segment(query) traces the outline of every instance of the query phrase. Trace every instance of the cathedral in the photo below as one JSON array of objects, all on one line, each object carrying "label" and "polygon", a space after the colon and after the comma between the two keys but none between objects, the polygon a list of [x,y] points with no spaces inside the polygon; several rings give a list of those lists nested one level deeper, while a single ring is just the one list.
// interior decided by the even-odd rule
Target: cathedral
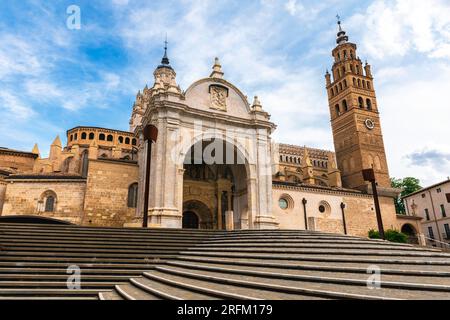
[{"label": "cathedral", "polygon": [[[257,96],[249,102],[247,96],[226,79],[220,61],[216,58],[210,75],[193,83],[184,91],[177,85],[176,74],[167,55],[167,45],[161,62],[154,72],[154,84],[138,92],[132,108],[128,131],[86,126],[75,127],[67,131],[67,144],[63,146],[58,136],[51,145],[48,158],[41,158],[37,144],[31,152],[0,148],[0,215],[41,219],[54,219],[85,226],[140,227],[144,216],[144,194],[146,163],[150,160],[148,208],[148,226],[152,228],[185,228],[227,230],[252,229],[296,229],[348,234],[366,237],[369,230],[377,228],[372,189],[362,176],[363,169],[373,168],[378,184],[384,229],[401,229],[406,223],[419,233],[418,222],[414,217],[396,215],[394,201],[400,191],[391,188],[371,67],[357,56],[357,45],[351,42],[339,23],[336,46],[332,51],[332,72],[325,75],[335,152],[274,142],[271,137],[276,127]],[[151,158],[147,159],[148,142],[144,138],[143,130],[148,124],[158,128],[158,137],[151,149]]]}]

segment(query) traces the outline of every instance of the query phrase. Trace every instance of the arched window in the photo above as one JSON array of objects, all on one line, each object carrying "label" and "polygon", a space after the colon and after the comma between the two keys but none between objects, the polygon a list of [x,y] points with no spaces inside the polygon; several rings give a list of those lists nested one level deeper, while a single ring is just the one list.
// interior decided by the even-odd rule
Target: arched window
[{"label": "arched window", "polygon": [[344,112],[348,111],[348,107],[346,99],[345,101],[344,99],[342,103],[343,105]]},{"label": "arched window", "polygon": [[342,76],[346,75],[345,74],[345,67],[342,67]]},{"label": "arched window", "polygon": [[353,78],[353,86],[357,87],[356,86],[356,78]]},{"label": "arched window", "polygon": [[336,104],[335,107],[335,111],[337,116],[341,115],[340,114],[340,109],[339,104]]},{"label": "arched window", "polygon": [[340,53],[338,53],[337,56],[338,61],[340,61]]},{"label": "arched window", "polygon": [[132,139],[132,145],[135,146],[136,146],[137,142],[137,140],[136,139]]},{"label": "arched window", "polygon": [[369,89],[370,91],[371,87],[370,83],[368,80],[367,83],[367,89]]},{"label": "arched window", "polygon": [[99,140],[100,140],[104,141],[105,139],[105,134],[101,133],[99,136]]},{"label": "arched window", "polygon": [[125,144],[130,144],[130,138],[127,137],[125,140]]},{"label": "arched window", "polygon": [[78,138],[78,134],[76,133],[75,132],[74,140],[77,140]]},{"label": "arched window", "polygon": [[362,84],[362,85],[365,90],[366,86],[366,83],[363,79]]},{"label": "arched window", "polygon": [[353,60],[354,56],[353,52],[351,49],[350,54],[350,56]]},{"label": "arched window", "polygon": [[89,140],[93,140],[95,136],[94,133],[90,132],[92,133],[89,133]]},{"label": "arched window", "polygon": [[54,210],[55,198],[53,196],[49,196],[46,198],[45,205],[45,212],[53,212]]},{"label": "arched window", "polygon": [[341,92],[343,89],[342,83],[339,83],[339,88]]},{"label": "arched window", "polygon": [[38,212],[54,212],[56,208],[56,200],[57,198],[55,192],[51,191],[52,190],[47,190],[40,196],[40,200],[38,203]]},{"label": "arched window", "polygon": [[361,87],[361,81],[359,78],[357,82],[358,82],[358,87]]},{"label": "arched window", "polygon": [[84,131],[81,135],[81,139],[84,139],[84,141],[87,137],[86,131],[85,133]]},{"label": "arched window", "polygon": [[362,97],[360,97],[358,98],[359,108],[363,108],[364,106],[364,102]]},{"label": "arched window", "polygon": [[356,65],[356,74],[360,75],[358,74],[360,74],[360,70],[359,65]]},{"label": "arched window", "polygon": [[347,52],[348,51],[344,50],[344,59],[348,58],[347,57]]},{"label": "arched window", "polygon": [[73,135],[70,135],[70,141],[73,141]]},{"label": "arched window", "polygon": [[284,157],[280,156],[280,162],[284,161],[283,160],[283,158]]},{"label": "arched window", "polygon": [[331,96],[334,96],[334,90],[335,89],[331,88]]},{"label": "arched window", "polygon": [[136,208],[137,206],[138,185],[138,184],[139,183],[134,183],[128,187],[128,207],[131,208]]},{"label": "arched window", "polygon": [[120,135],[118,139],[119,143],[121,143],[122,144],[124,140],[125,139],[121,136]]},{"label": "arched window", "polygon": [[347,82],[344,78],[343,84],[344,82],[344,87],[347,88]]},{"label": "arched window", "polygon": [[108,135],[107,137],[107,141],[112,142],[113,140],[113,136],[112,135]]},{"label": "arched window", "polygon": [[366,103],[367,107],[368,110],[372,110],[372,104],[370,99],[366,99]]}]

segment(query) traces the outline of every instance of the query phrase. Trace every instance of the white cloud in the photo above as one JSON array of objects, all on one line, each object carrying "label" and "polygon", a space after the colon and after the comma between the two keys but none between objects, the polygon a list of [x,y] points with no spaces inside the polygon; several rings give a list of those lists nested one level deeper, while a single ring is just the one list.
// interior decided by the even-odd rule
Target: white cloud
[{"label": "white cloud", "polygon": [[18,96],[6,90],[2,90],[0,93],[0,110],[8,112],[14,115],[16,118],[21,120],[26,119],[34,115],[34,112],[31,107],[27,106]]},{"label": "white cloud", "polygon": [[350,22],[355,29],[360,29],[363,36],[362,49],[373,57],[380,59],[387,57],[398,56],[402,57],[413,51],[425,54],[431,57],[442,57],[449,56],[450,34],[450,3],[445,0],[431,0],[427,1],[417,0],[399,0],[393,1],[379,0],[375,0],[368,8],[366,12],[353,16]]}]

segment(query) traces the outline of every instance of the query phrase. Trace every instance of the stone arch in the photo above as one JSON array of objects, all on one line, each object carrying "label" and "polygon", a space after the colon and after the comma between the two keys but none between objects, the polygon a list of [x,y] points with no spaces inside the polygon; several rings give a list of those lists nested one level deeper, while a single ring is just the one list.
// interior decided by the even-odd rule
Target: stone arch
[{"label": "stone arch", "polygon": [[187,212],[192,212],[197,216],[198,220],[198,224],[200,229],[212,229],[214,221],[212,213],[211,208],[206,205],[203,201],[197,200],[188,200],[183,203],[183,216]]},{"label": "stone arch", "polygon": [[46,212],[55,212],[57,208],[57,197],[56,193],[52,190],[46,190],[46,191],[42,193],[39,199],[37,206],[37,212],[41,213]]}]

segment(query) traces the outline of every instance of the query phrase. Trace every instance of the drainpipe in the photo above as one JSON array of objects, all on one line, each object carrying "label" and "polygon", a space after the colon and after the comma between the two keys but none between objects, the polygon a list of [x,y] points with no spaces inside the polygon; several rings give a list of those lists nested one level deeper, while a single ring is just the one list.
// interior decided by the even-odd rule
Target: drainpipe
[{"label": "drainpipe", "polygon": [[306,209],[307,200],[304,198],[303,197],[302,201],[304,212],[305,229],[306,230],[308,230],[307,212]]},{"label": "drainpipe", "polygon": [[344,230],[344,234],[347,235],[347,229],[345,215],[345,209],[346,205],[342,202],[340,206],[342,214],[343,226]]}]

